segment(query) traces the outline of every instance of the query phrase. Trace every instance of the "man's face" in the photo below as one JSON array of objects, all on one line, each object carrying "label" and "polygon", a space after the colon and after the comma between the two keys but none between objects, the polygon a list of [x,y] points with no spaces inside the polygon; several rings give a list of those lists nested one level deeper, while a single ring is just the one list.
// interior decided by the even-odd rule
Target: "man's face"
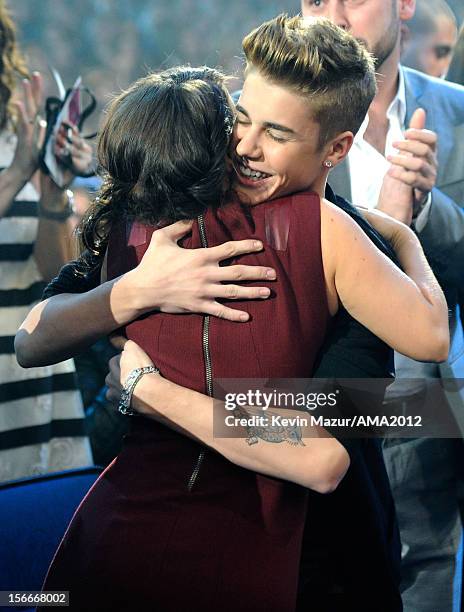
[{"label": "man's face", "polygon": [[233,167],[233,188],[243,202],[252,205],[310,188],[315,188],[323,172],[324,150],[319,148],[319,124],[312,120],[308,101],[290,90],[270,82],[256,71],[251,71],[245,80],[242,92],[236,107],[237,116],[231,148],[230,157]]},{"label": "man's face", "polygon": [[399,41],[400,23],[397,6],[397,0],[302,0],[301,9],[304,17],[325,17],[329,19],[335,24],[349,31],[354,37],[363,42],[369,51],[376,57],[376,70],[389,58]]},{"label": "man's face", "polygon": [[414,60],[414,67],[429,75],[436,77],[444,77],[448,70],[452,57],[453,50],[456,44],[457,38],[457,31],[455,23],[446,16],[443,15],[437,18],[436,31],[411,43],[411,56]]}]

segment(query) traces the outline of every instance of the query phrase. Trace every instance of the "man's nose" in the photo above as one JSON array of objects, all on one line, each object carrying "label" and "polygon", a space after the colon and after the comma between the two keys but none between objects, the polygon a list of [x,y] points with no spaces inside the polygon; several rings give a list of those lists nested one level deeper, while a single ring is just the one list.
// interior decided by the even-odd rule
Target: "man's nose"
[{"label": "man's nose", "polygon": [[324,16],[328,18],[331,22],[345,30],[349,30],[349,25],[344,4],[344,0],[333,0],[328,3],[328,7],[325,12]]},{"label": "man's nose", "polygon": [[237,135],[238,135],[238,140],[236,148],[236,152],[238,156],[242,157],[246,157],[255,159],[260,157],[261,151],[260,139],[259,135],[256,131],[251,128],[241,133],[240,129]]}]

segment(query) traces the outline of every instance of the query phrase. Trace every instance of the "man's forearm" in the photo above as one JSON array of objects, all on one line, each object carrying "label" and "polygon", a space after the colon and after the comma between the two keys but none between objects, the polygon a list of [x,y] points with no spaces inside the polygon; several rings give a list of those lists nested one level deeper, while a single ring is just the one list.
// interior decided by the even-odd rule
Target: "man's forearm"
[{"label": "man's forearm", "polygon": [[107,282],[85,293],[60,294],[40,303],[33,308],[21,326],[15,338],[15,348],[19,364],[25,367],[31,367],[47,365],[72,357],[92,344],[101,337],[110,333],[138,317],[141,313],[137,305],[137,295],[127,278],[128,274]]}]

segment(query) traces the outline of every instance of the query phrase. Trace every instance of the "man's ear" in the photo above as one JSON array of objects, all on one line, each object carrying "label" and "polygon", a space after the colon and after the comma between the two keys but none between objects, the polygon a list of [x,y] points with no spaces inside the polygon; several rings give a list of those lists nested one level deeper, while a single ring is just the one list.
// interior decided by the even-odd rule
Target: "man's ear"
[{"label": "man's ear", "polygon": [[327,152],[323,159],[331,162],[333,167],[334,167],[343,161],[347,156],[352,146],[354,139],[353,133],[350,130],[337,135],[327,146]]},{"label": "man's ear", "polygon": [[401,21],[407,21],[411,19],[414,15],[416,10],[416,0],[399,0],[398,5],[399,3],[398,10],[398,15]]}]

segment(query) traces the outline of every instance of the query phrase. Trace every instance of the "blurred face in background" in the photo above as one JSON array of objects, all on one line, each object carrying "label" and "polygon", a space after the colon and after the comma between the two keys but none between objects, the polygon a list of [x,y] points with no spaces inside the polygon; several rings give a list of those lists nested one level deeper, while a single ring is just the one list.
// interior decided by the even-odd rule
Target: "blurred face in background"
[{"label": "blurred face in background", "polygon": [[304,17],[324,17],[329,19],[338,26],[348,30],[351,34],[364,43],[366,47],[376,58],[376,69],[378,70],[391,55],[395,49],[399,48],[401,20],[410,18],[415,9],[415,0],[302,0],[301,9]]},{"label": "blurred face in background", "polygon": [[435,31],[424,36],[419,35],[413,36],[405,23],[405,37],[403,57],[406,65],[432,76],[440,78],[445,77],[451,62],[453,51],[457,41],[457,30],[455,22],[444,15],[438,15],[435,24]]}]

